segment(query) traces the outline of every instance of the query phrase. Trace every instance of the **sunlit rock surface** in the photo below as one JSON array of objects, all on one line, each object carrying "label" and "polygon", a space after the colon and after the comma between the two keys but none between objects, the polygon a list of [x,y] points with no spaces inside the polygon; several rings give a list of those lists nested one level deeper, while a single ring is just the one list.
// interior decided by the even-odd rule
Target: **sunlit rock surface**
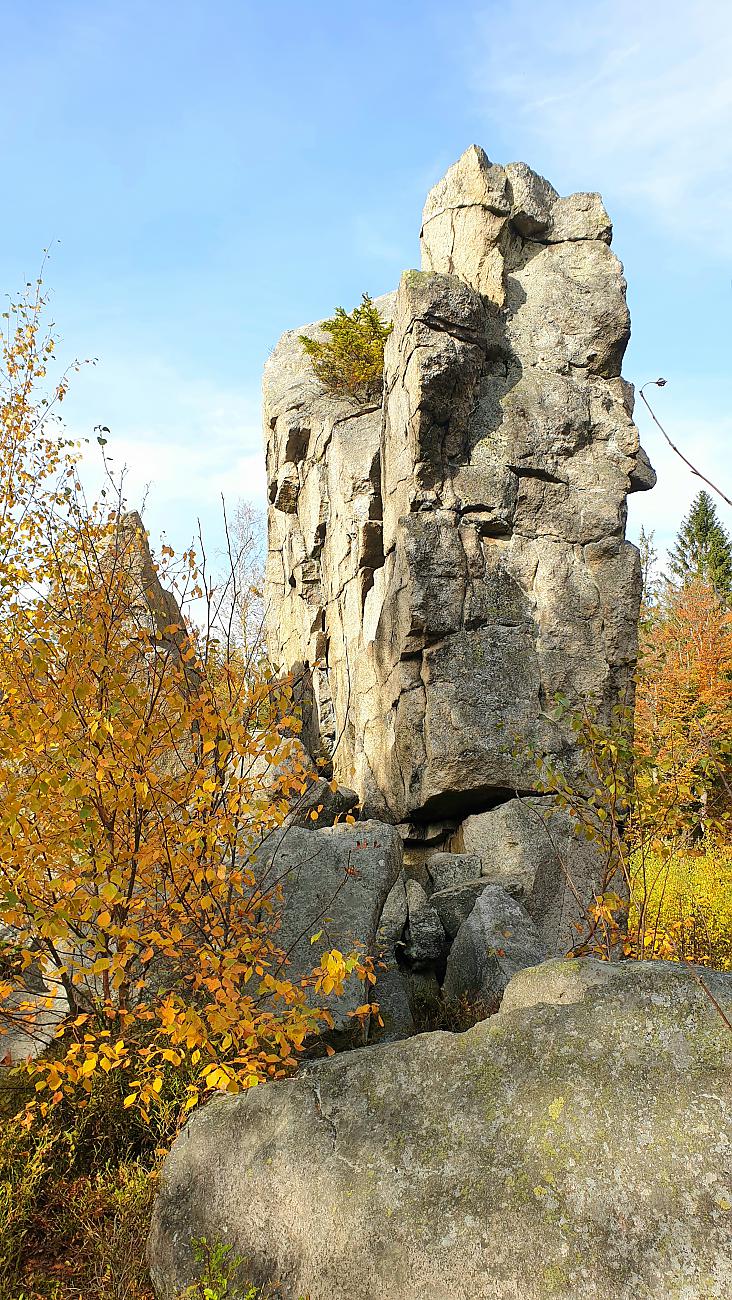
[{"label": "sunlit rock surface", "polygon": [[[577,760],[574,735],[549,716],[556,694],[596,702],[603,717],[630,692],[641,584],[637,550],[625,540],[626,496],[655,482],[633,421],[633,394],[619,372],[630,329],[621,264],[610,249],[611,225],[598,194],[561,197],[524,164],[494,165],[473,145],[426,198],[422,230],[422,270],[404,272],[398,290],[377,303],[394,327],[386,347],[383,401],[366,404],[330,394],[315,377],[295,331],[284,335],[264,369],[264,405],[269,493],[268,625],[271,656],[285,670],[297,669],[306,683],[306,738],[313,752],[331,759],[337,781],[359,793],[366,815],[402,825],[408,865],[458,838],[463,820],[537,790],[535,755],[550,755],[570,769]],[[578,905],[564,890],[565,869],[557,859],[536,888],[552,887],[531,915],[559,953],[569,945]],[[591,896],[598,870],[583,859],[580,888],[583,901]]]},{"label": "sunlit rock surface", "polygon": [[[586,959],[549,962],[518,974],[509,985],[500,1012],[464,1034],[435,1033],[353,1052],[315,1064],[294,1080],[215,1100],[194,1116],[176,1142],[164,1168],[148,1249],[160,1300],[173,1300],[193,1277],[190,1238],[225,1241],[246,1260],[253,1281],[278,1278],[287,1300],[484,1300],[726,1300],[732,1292],[732,1034],[689,970],[667,963],[610,965]],[[732,976],[703,972],[709,990],[732,1013]]]}]

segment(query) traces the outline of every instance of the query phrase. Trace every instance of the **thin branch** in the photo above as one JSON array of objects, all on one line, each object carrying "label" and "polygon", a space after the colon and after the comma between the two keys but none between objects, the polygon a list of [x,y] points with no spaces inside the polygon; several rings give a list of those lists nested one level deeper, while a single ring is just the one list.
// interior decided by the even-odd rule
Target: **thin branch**
[{"label": "thin branch", "polygon": [[660,377],[657,381],[649,381],[639,389],[639,393],[647,408],[654,422],[660,430],[668,444],[690,470],[693,475],[701,479],[732,508],[732,500],[715,484],[695,466],[688,459],[673,442],[657,417],[644,393],[645,388],[652,385],[663,387],[668,382]]}]

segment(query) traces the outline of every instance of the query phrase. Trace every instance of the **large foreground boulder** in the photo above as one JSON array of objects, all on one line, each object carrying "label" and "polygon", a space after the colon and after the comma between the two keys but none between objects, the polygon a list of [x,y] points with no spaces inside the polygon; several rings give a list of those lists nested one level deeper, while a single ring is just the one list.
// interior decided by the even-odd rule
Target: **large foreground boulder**
[{"label": "large foreground boulder", "polygon": [[[315,1065],[294,1080],[211,1102],[190,1120],[165,1163],[149,1244],[153,1280],[160,1300],[171,1300],[193,1278],[191,1239],[222,1240],[247,1259],[247,1275],[255,1281],[278,1279],[288,1300],[545,1300],[722,1300],[732,1295],[732,1034],[690,971],[670,964],[608,965],[588,959],[566,962],[555,960],[520,973],[508,987],[500,1013],[461,1035],[437,1033],[346,1054]],[[732,976],[704,974],[718,1003],[732,1009]]]}]

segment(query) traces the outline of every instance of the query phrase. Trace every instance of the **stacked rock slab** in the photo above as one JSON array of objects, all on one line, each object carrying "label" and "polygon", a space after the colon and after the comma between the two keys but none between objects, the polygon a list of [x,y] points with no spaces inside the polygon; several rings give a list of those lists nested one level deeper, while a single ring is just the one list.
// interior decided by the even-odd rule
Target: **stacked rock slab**
[{"label": "stacked rock slab", "polygon": [[[422,226],[422,271],[406,271],[396,293],[377,301],[382,315],[394,323],[386,348],[383,400],[364,403],[330,394],[316,379],[297,336],[322,337],[318,324],[285,334],[265,367],[264,398],[269,498],[268,620],[271,657],[284,669],[304,672],[313,714],[306,719],[312,747],[330,756],[337,781],[357,791],[368,816],[401,825],[409,863],[441,848],[464,848],[462,825],[521,795],[538,794],[535,755],[548,755],[570,767],[578,761],[571,731],[550,716],[555,695],[594,701],[604,717],[630,690],[640,593],[639,554],[625,539],[626,496],[655,482],[632,419],[633,391],[619,373],[630,330],[622,267],[610,248],[611,225],[598,195],[563,197],[522,163],[496,167],[473,145],[428,195]],[[585,895],[592,891],[592,871],[574,883]],[[550,936],[553,949],[562,949],[567,933]]]}]

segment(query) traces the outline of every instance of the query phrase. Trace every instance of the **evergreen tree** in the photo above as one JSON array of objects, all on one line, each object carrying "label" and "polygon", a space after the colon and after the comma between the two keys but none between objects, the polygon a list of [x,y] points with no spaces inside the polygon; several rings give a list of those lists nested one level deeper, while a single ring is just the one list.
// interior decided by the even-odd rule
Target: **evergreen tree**
[{"label": "evergreen tree", "polygon": [[659,599],[659,594],[663,583],[658,573],[658,554],[655,544],[655,531],[648,532],[641,526],[638,546],[640,557],[642,577],[642,594],[641,617],[645,619],[651,617]]},{"label": "evergreen tree", "polygon": [[728,603],[732,597],[732,541],[729,534],[718,518],[715,506],[709,494],[703,489],[695,499],[677,534],[675,546],[669,557],[669,567],[672,581],[675,585],[684,587],[689,581],[701,580],[714,588],[721,599]]}]

